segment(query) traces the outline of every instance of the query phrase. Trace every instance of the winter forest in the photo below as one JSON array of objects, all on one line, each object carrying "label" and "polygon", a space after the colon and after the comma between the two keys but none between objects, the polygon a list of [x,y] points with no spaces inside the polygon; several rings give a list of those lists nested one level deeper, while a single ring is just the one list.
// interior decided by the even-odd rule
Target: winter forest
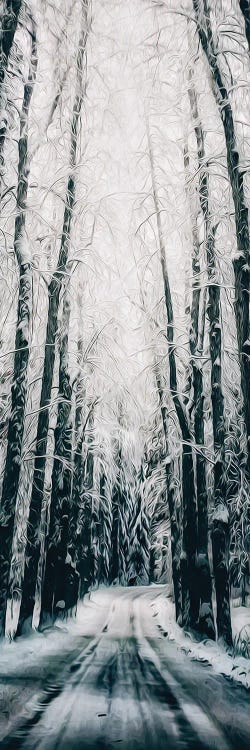
[{"label": "winter forest", "polygon": [[[249,318],[250,250],[250,1],[244,0],[0,0],[0,423],[1,459],[0,544],[0,634],[18,645],[19,637],[73,616],[80,601],[99,590],[142,586],[156,592],[167,586],[178,626],[198,642],[217,640],[226,655],[235,649],[232,613],[250,605],[250,322]],[[241,649],[241,656],[250,657],[250,614]]]}]

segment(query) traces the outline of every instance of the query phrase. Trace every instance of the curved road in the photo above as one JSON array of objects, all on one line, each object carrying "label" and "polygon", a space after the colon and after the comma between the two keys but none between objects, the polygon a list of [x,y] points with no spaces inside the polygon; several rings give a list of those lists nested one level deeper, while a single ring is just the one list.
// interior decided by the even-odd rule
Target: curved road
[{"label": "curved road", "polygon": [[110,589],[111,604],[106,621],[97,635],[72,663],[66,678],[50,689],[33,718],[18,732],[0,745],[9,749],[36,750],[113,750],[118,747],[125,750],[221,750],[246,750],[250,748],[249,692],[215,674],[209,665],[195,662],[179,650],[175,644],[166,638],[157,624],[153,603],[157,595],[156,588],[129,588],[125,589]]}]

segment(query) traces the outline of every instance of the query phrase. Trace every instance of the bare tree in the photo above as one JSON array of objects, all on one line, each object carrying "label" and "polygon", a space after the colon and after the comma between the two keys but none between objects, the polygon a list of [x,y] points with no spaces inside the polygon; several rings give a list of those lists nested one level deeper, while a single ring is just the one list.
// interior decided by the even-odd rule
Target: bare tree
[{"label": "bare tree", "polygon": [[182,437],[182,484],[183,506],[183,529],[181,562],[182,580],[182,621],[184,626],[193,626],[197,625],[199,610],[199,595],[196,582],[197,526],[197,508],[194,475],[192,444],[192,436],[186,410],[178,390],[176,361],[174,337],[174,321],[172,300],[167,267],[165,246],[161,220],[161,214],[158,198],[151,138],[148,121],[147,124],[147,134],[153,197],[157,224],[160,258],[164,288],[164,295],[167,318],[167,331],[170,389]]},{"label": "bare tree", "polygon": [[155,373],[157,386],[164,434],[165,438],[166,458],[166,493],[169,510],[171,537],[171,549],[172,571],[175,605],[176,621],[181,623],[182,619],[181,574],[180,566],[181,546],[180,519],[180,508],[177,502],[174,486],[174,464],[169,455],[169,440],[168,417],[167,408],[164,402],[163,386],[159,369],[156,362]]},{"label": "bare tree", "polygon": [[239,3],[241,11],[244,17],[245,25],[246,36],[249,50],[250,53],[250,4],[249,0],[239,0]]},{"label": "bare tree", "polygon": [[100,477],[100,581],[104,583],[108,583],[109,577],[110,558],[111,550],[111,541],[112,519],[112,509],[111,498],[108,485],[109,483],[106,474],[102,473]]},{"label": "bare tree", "polygon": [[0,120],[1,118],[0,127],[0,182],[2,177],[3,156],[3,152],[6,135],[7,123],[6,111],[7,103],[7,99],[5,89],[5,83],[6,73],[8,66],[9,59],[12,48],[21,10],[23,4],[22,0],[4,0],[0,18],[1,22],[0,47]]},{"label": "bare tree", "polygon": [[226,147],[228,172],[231,186],[234,205],[237,245],[237,255],[233,261],[235,284],[235,311],[242,389],[247,440],[248,460],[248,471],[250,468],[250,345],[249,322],[249,269],[250,265],[249,246],[249,223],[248,210],[244,194],[244,173],[241,168],[233,113],[229,93],[226,87],[220,67],[217,51],[213,36],[209,9],[207,0],[193,0],[193,4],[200,41],[209,66],[212,80],[212,88],[218,107],[224,132]]},{"label": "bare tree", "polygon": [[58,404],[57,422],[54,435],[55,439],[54,456],[52,475],[52,484],[50,506],[50,514],[46,558],[42,605],[47,611],[51,611],[55,595],[55,590],[58,583],[58,577],[61,573],[61,568],[66,559],[67,554],[72,478],[72,467],[71,463],[72,455],[72,421],[71,417],[72,403],[72,386],[70,379],[68,361],[68,346],[70,307],[69,294],[65,292],[63,303],[63,311],[60,335]]},{"label": "bare tree", "polygon": [[37,572],[40,550],[39,533],[42,503],[44,488],[50,404],[54,370],[56,337],[58,328],[58,316],[61,292],[63,288],[70,246],[71,228],[75,202],[77,145],[82,105],[84,93],[84,63],[88,32],[88,5],[87,0],[82,5],[82,29],[80,35],[77,57],[76,90],[71,127],[70,160],[70,172],[67,187],[60,250],[56,270],[51,279],[48,290],[49,299],[44,363],[35,453],[34,474],[27,530],[26,560],[23,587],[23,593],[20,617],[21,624],[33,610]]},{"label": "bare tree", "polygon": [[30,327],[32,308],[32,262],[27,244],[26,229],[26,220],[29,168],[28,127],[29,121],[29,111],[36,75],[37,61],[36,30],[33,22],[31,34],[31,54],[28,80],[24,87],[23,102],[20,117],[20,134],[18,148],[19,155],[18,164],[18,175],[14,245],[14,249],[19,271],[19,286],[13,381],[11,397],[11,412],[8,429],[7,444],[7,452],[4,473],[1,503],[1,520],[0,539],[1,557],[0,580],[0,632],[4,631],[4,625],[10,565],[11,560],[13,531],[17,496],[20,475],[25,413],[27,397],[27,378],[29,358],[30,332]]},{"label": "bare tree", "polygon": [[[200,606],[199,615],[199,629],[209,637],[215,638],[215,633],[212,602],[212,586],[208,550],[208,499],[206,469],[206,459],[204,453],[205,434],[203,405],[204,401],[203,364],[204,331],[205,325],[206,293],[202,295],[201,290],[200,242],[196,208],[193,204],[190,187],[188,183],[189,177],[189,160],[188,147],[186,146],[184,152],[184,163],[186,172],[187,192],[190,208],[190,213],[192,228],[192,262],[193,284],[191,307],[191,316],[189,338],[189,344],[191,359],[193,394],[193,399],[190,409],[194,410],[194,436],[197,449],[196,458],[196,477],[198,524],[198,548],[197,563],[199,583]],[[196,132],[198,125],[194,109],[195,93],[191,77],[189,93]],[[199,188],[202,194],[204,190],[204,176],[201,172]]]},{"label": "bare tree", "polygon": [[214,472],[214,501],[212,542],[213,546],[213,562],[215,581],[217,605],[217,627],[219,637],[223,637],[230,646],[232,639],[230,608],[229,567],[229,546],[230,540],[229,517],[226,500],[225,472],[225,439],[226,435],[224,411],[224,399],[222,387],[222,347],[220,301],[220,287],[216,265],[215,239],[218,225],[213,222],[209,206],[209,188],[205,149],[205,138],[199,115],[197,98],[193,75],[191,70],[189,94],[192,115],[196,138],[199,175],[199,198],[204,224],[204,241],[207,265],[208,281],[208,300],[209,334],[211,365],[211,392],[215,459]]}]

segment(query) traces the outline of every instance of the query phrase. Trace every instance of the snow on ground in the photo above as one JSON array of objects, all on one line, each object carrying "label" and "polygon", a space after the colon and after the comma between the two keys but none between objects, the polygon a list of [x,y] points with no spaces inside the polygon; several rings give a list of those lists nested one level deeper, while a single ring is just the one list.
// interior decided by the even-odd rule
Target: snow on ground
[{"label": "snow on ground", "polygon": [[[106,630],[112,611],[112,638],[120,637],[123,629],[122,614],[122,600],[126,592],[118,587],[102,588],[86,596],[84,602],[79,604],[76,617],[57,621],[53,627],[48,627],[41,632],[34,632],[9,643],[7,640],[0,645],[0,741],[20,715],[25,716],[30,714],[39,700],[42,692],[50,685],[55,685],[61,674],[66,682],[71,669],[72,663],[86,648]],[[215,673],[224,675],[247,688],[250,688],[250,660],[236,653],[231,657],[219,644],[209,641],[199,643],[181,629],[175,622],[174,606],[170,594],[170,586],[157,585],[139,589],[134,588],[131,592],[131,597],[141,594],[143,604],[144,592],[146,597],[150,594],[145,613],[145,617],[149,627],[147,606],[151,607],[153,621],[167,638],[175,643],[180,652],[184,652],[193,660],[211,665]],[[237,607],[232,610],[233,629],[236,647],[239,633],[250,633],[250,608]],[[113,602],[117,595],[120,599],[117,614],[117,631],[115,630]],[[162,646],[164,652],[164,640]]]},{"label": "snow on ground", "polygon": [[241,654],[250,658],[250,607],[239,606],[232,609],[232,624],[234,640],[234,645],[235,653]]},{"label": "snow on ground", "polygon": [[248,639],[248,647],[250,650],[250,607],[244,607],[232,608],[232,624],[234,643],[234,653],[231,657],[221,644],[209,640],[198,642],[192,638],[191,634],[185,631],[176,624],[175,617],[174,605],[169,593],[169,587],[162,587],[162,591],[158,595],[153,604],[154,613],[161,628],[168,639],[174,641],[180,649],[193,659],[200,661],[206,660],[213,668],[217,674],[221,674],[242,685],[248,690],[250,687],[250,659],[240,655],[239,651]]},{"label": "snow on ground", "polygon": [[55,682],[58,672],[67,668],[77,653],[87,647],[88,643],[96,636],[105,623],[113,596],[112,589],[100,589],[86,596],[84,602],[79,603],[76,616],[65,620],[57,620],[54,626],[45,628],[42,632],[34,631],[13,641],[3,640],[0,645],[0,742],[14,719],[26,704],[29,711],[29,703],[49,683]]}]

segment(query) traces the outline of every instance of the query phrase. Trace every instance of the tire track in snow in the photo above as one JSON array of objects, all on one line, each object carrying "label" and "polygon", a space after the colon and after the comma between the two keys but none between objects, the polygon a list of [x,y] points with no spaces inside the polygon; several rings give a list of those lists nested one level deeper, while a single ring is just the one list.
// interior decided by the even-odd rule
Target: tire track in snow
[{"label": "tire track in snow", "polygon": [[[32,750],[36,747],[39,748],[52,748],[55,750],[61,746],[70,723],[70,719],[76,703],[77,697],[76,695],[84,686],[88,678],[88,687],[91,683],[91,672],[93,672],[100,647],[102,643],[107,644],[107,637],[112,645],[112,641],[109,637],[109,630],[116,613],[117,600],[113,599],[109,608],[109,612],[104,625],[99,633],[78,656],[76,661],[75,658],[71,665],[71,676],[67,675],[67,682],[63,680],[63,676],[61,676],[60,686],[52,687],[51,695],[42,696],[42,700],[37,711],[34,712],[31,718],[22,725],[17,732],[6,738],[6,744],[3,749],[12,750],[18,750],[22,748]],[[34,731],[41,726],[48,713],[54,714],[55,722],[55,726],[50,729],[56,729],[56,736],[45,738],[34,737]],[[58,722],[57,707],[57,703],[59,706],[64,693],[65,695],[65,701],[63,707],[63,711],[59,711],[61,719],[60,722],[60,727],[56,728]],[[119,594],[119,604],[122,600],[127,598],[127,593]],[[84,749],[92,745],[84,741]],[[73,747],[72,741],[69,741],[68,748]],[[101,712],[102,716],[106,716],[107,711]],[[107,650],[107,645],[104,646],[105,655]]]},{"label": "tire track in snow", "polygon": [[[190,721],[186,717],[181,705],[168,682],[163,677],[160,671],[155,665],[155,661],[147,649],[147,642],[142,631],[140,613],[140,600],[135,603],[136,613],[134,611],[133,622],[138,664],[141,675],[141,685],[144,686],[145,694],[149,707],[152,706],[152,715],[155,717],[154,722],[156,726],[157,734],[155,748],[161,747],[185,748],[185,750],[204,750],[204,746],[195,732]],[[169,718],[172,731],[167,723]],[[142,594],[140,599],[144,599]]]},{"label": "tire track in snow", "polygon": [[[158,675],[164,693],[164,683],[166,687],[167,693],[172,701],[176,709],[177,705],[181,711],[180,716],[182,728],[182,735],[188,737],[191,727],[196,736],[197,746],[206,750],[230,750],[231,746],[224,736],[221,730],[202,708],[190,698],[188,700],[181,686],[170,671],[161,665],[152,640],[144,636],[141,621],[140,607],[138,606],[137,618],[136,621],[137,625],[138,643],[141,644],[141,650],[139,644],[138,648],[139,653],[144,652],[143,664],[147,664],[153,675]],[[143,597],[148,600],[148,592]],[[192,750],[196,745],[193,745],[191,739],[191,746]],[[165,638],[167,633],[162,631]]]},{"label": "tire track in snow", "polygon": [[[51,694],[46,694],[44,701],[26,724],[21,735],[7,738],[9,743],[1,746],[7,750],[71,750],[114,750],[120,742],[123,750],[130,750],[135,747],[139,750],[178,750],[230,750],[223,734],[201,708],[187,696],[181,686],[168,669],[160,663],[157,651],[157,628],[150,606],[151,597],[155,595],[154,591],[131,590],[118,591],[111,603],[106,621],[97,636],[72,660],[70,673],[60,675],[60,684],[51,687]],[[147,602],[147,610],[144,615],[145,602]]]},{"label": "tire track in snow", "polygon": [[[61,672],[59,669],[55,684],[50,682],[46,685],[45,689],[35,695],[27,705],[26,708],[29,715],[17,722],[17,725],[11,729],[5,737],[1,740],[0,745],[1,750],[21,750],[29,735],[32,730],[39,722],[44,713],[53,701],[54,701],[63,693],[65,686],[65,682],[69,683],[72,679],[71,675],[75,675],[82,666],[88,659],[91,664],[91,657],[94,658],[95,651],[102,636],[102,632],[108,627],[111,615],[114,610],[115,600],[112,601],[105,624],[100,634],[90,641],[90,643],[82,649],[76,649],[73,660],[69,660]],[[86,641],[86,636],[81,637]]]}]

